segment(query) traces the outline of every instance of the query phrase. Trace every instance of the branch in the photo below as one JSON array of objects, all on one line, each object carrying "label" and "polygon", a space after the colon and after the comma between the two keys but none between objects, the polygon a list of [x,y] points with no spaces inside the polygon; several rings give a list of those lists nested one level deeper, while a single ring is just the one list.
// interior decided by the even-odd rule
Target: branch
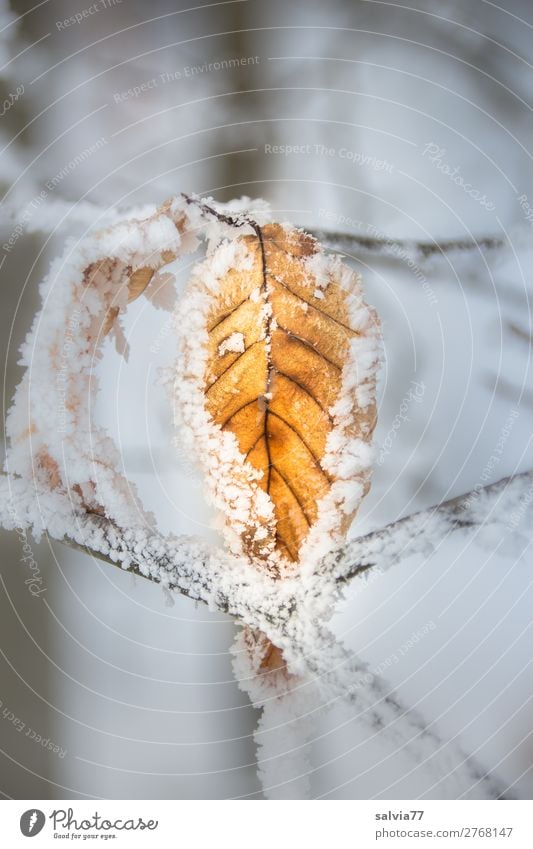
[{"label": "branch", "polygon": [[[471,239],[455,239],[440,241],[421,241],[402,239],[394,239],[378,233],[377,228],[373,228],[374,235],[357,234],[317,229],[308,230],[322,245],[332,250],[343,251],[361,250],[382,255],[393,255],[401,259],[410,256],[423,260],[435,255],[456,252],[466,252],[499,249],[505,245],[505,241],[497,236],[487,236]],[[204,214],[232,227],[239,228],[246,225],[257,231],[257,222],[246,213],[228,214],[207,203],[200,198],[181,193],[187,204],[197,206]]]},{"label": "branch", "polygon": [[[304,228],[329,249],[349,253],[360,251],[387,256],[408,256],[423,260],[433,256],[456,252],[464,253],[477,251],[501,249],[505,244],[505,240],[493,235],[481,236],[477,239],[464,239],[458,238],[436,241],[422,241],[392,238],[378,232],[377,228],[369,226],[368,233],[352,233],[326,230],[319,228]],[[133,215],[143,215],[149,208],[119,211],[106,209],[90,202],[74,203],[61,199],[47,201],[47,216],[41,216],[26,227],[26,232],[48,233],[66,229],[74,223],[103,226],[115,223]],[[245,211],[235,213],[227,204],[217,203],[218,209],[204,202],[198,197],[180,193],[187,203],[195,205],[205,213],[230,226],[241,227],[251,222]],[[16,223],[20,207],[19,201],[16,205],[7,205],[7,215]]]},{"label": "branch", "polygon": [[533,470],[504,478],[493,484],[483,487],[479,485],[470,492],[401,519],[366,535],[355,539],[336,551],[326,556],[319,566],[319,573],[334,574],[338,583],[344,583],[378,565],[381,570],[386,569],[400,560],[418,553],[430,553],[450,533],[459,529],[480,529],[489,525],[501,526],[502,536],[516,532],[526,512],[533,502]]},{"label": "branch", "polygon": [[106,517],[77,509],[67,494],[49,490],[38,492],[31,483],[19,478],[4,476],[0,483],[0,525],[9,530],[17,530],[22,543],[26,541],[26,529],[30,529],[37,539],[43,534],[72,548],[80,550],[95,558],[120,568],[207,605],[210,609],[233,616],[268,633],[275,633],[281,640],[286,634],[286,625],[294,608],[294,580],[277,581],[251,567],[247,560],[232,555],[189,537],[162,536],[149,526],[122,529]]},{"label": "branch", "polygon": [[433,256],[456,252],[463,253],[469,252],[500,249],[505,245],[505,241],[497,236],[486,236],[475,239],[455,239],[440,241],[421,241],[402,239],[395,239],[384,236],[369,236],[364,234],[348,233],[318,229],[310,229],[309,232],[325,247],[331,250],[349,253],[360,250],[383,256],[393,256],[401,258],[411,257],[421,260],[425,260]]},{"label": "branch", "polygon": [[426,770],[441,793],[447,788],[445,798],[457,798],[479,786],[483,798],[515,798],[497,776],[491,774],[472,756],[466,753],[457,739],[448,741],[439,734],[434,722],[428,722],[417,710],[408,707],[386,681],[372,671],[366,663],[346,649],[325,627],[319,625],[314,628],[313,650],[306,654],[304,662],[309,674],[317,677],[329,696],[339,698],[357,711],[356,717],[365,727],[368,736],[377,736],[389,742],[394,751],[402,751],[415,762],[412,772],[419,766]]},{"label": "branch", "polygon": [[[297,579],[275,580],[251,568],[247,561],[234,557],[191,538],[163,537],[149,527],[121,530],[110,520],[96,514],[76,512],[66,494],[46,492],[41,501],[31,486],[19,479],[5,478],[0,493],[0,524],[9,529],[31,528],[37,536],[44,533],[68,546],[81,550],[94,557],[209,605],[211,609],[232,615],[268,632],[276,619],[283,627],[288,622],[300,593]],[[502,534],[515,532],[533,501],[533,471],[504,478],[486,487],[478,485],[470,492],[394,522],[381,529],[355,539],[324,557],[314,573],[334,580],[341,585],[377,566],[382,570],[411,555],[432,552],[447,535],[458,529],[480,529],[489,525],[501,526]]]}]

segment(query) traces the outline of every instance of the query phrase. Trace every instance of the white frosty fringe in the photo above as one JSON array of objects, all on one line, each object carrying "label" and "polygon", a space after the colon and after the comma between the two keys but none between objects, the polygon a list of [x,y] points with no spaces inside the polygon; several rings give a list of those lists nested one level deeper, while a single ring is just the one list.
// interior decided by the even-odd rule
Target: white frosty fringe
[{"label": "white frosty fringe", "polygon": [[329,280],[335,279],[348,294],[347,300],[351,327],[358,334],[351,340],[348,357],[343,368],[340,395],[330,412],[334,425],[328,436],[323,461],[324,467],[335,479],[328,493],[318,504],[318,517],[303,544],[300,553],[300,562],[306,571],[313,568],[324,555],[341,544],[344,536],[346,517],[355,514],[368,488],[374,455],[369,432],[371,425],[364,417],[365,409],[374,402],[377,371],[381,362],[382,351],[379,321],[373,309],[367,306],[363,299],[360,276],[344,265],[340,257],[319,251],[305,262],[312,270],[317,285],[326,290]]},{"label": "white frosty fringe", "polygon": [[315,733],[318,716],[324,712],[324,698],[316,682],[278,672],[263,674],[257,672],[261,657],[251,652],[249,641],[245,640],[244,629],[240,629],[232,647],[234,677],[239,687],[248,694],[253,706],[262,710],[254,735],[257,751],[258,774],[265,796],[269,799],[303,799],[311,797],[311,775],[312,771],[311,748]]},{"label": "white frosty fringe", "polygon": [[147,526],[119,527],[110,520],[75,507],[69,494],[40,486],[35,482],[3,475],[0,479],[0,524],[8,530],[30,531],[38,542],[44,533],[51,538],[84,548],[90,554],[137,573],[167,588],[204,603],[212,610],[232,615],[256,628],[272,633],[272,623],[276,623],[275,634],[294,605],[294,585],[290,582],[275,582],[267,575],[250,568],[249,563],[191,537],[162,536]]}]

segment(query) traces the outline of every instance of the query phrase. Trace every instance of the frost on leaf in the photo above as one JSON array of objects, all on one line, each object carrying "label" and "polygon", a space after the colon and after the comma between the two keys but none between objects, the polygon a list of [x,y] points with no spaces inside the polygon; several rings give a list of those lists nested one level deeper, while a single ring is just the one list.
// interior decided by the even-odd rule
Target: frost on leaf
[{"label": "frost on leaf", "polygon": [[325,255],[313,238],[288,225],[251,225],[252,233],[221,242],[197,268],[178,312],[179,353],[174,391],[176,419],[204,466],[210,497],[224,515],[226,536],[232,551],[249,557],[256,565],[276,574],[285,574],[299,563],[314,561],[342,539],[369,485],[371,458],[370,442],[375,421],[374,389],[379,356],[379,328],[376,315],[363,301],[359,278],[337,257]]}]

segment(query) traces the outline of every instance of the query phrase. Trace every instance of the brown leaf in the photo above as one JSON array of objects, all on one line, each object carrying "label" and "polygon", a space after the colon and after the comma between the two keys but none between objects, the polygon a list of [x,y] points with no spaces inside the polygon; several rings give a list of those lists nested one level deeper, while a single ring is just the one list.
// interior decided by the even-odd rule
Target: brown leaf
[{"label": "brown leaf", "polygon": [[[135,300],[144,293],[156,273],[156,269],[149,266],[143,266],[130,273],[128,284],[128,301],[129,303]],[[161,258],[164,265],[173,261],[176,257],[175,253],[164,249],[161,253]]]},{"label": "brown leaf", "polygon": [[[318,519],[321,503],[336,478],[324,461],[329,436],[335,424],[332,408],[341,395],[344,367],[348,359],[351,341],[358,335],[350,321],[349,294],[338,279],[330,279],[325,287],[314,276],[311,260],[317,252],[316,241],[302,232],[272,224],[256,229],[256,235],[239,237],[252,256],[251,267],[230,269],[211,298],[207,319],[208,340],[204,390],[206,408],[217,426],[235,435],[243,459],[261,474],[258,483],[274,505],[275,525],[267,529],[275,550],[287,561],[297,561],[303,543]],[[376,412],[373,399],[354,420],[349,436],[370,440]],[[241,533],[244,551],[254,558],[269,559],[265,541],[253,526]],[[344,530],[353,516],[346,515],[340,523]],[[368,474],[359,475],[366,490]]]}]

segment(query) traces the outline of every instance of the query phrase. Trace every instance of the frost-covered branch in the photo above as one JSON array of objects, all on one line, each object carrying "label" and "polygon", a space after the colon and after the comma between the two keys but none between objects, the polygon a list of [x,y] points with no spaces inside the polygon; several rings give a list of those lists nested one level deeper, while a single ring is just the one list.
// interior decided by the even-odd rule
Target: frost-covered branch
[{"label": "frost-covered branch", "polygon": [[[296,580],[275,581],[252,570],[247,562],[188,537],[163,537],[148,526],[123,530],[110,520],[100,515],[75,511],[66,495],[48,492],[42,502],[31,486],[22,480],[5,477],[1,486],[0,523],[8,529],[29,528],[38,536],[43,532],[69,546],[81,549],[90,555],[148,579],[258,627],[260,619],[270,618],[269,632],[276,617],[288,620],[297,599]],[[458,529],[479,529],[490,525],[500,527],[502,534],[520,534],[519,527],[533,501],[533,471],[505,478],[401,519],[367,535],[354,539],[322,559],[317,574],[334,578],[339,586],[377,566],[383,570],[413,554],[430,552],[450,533]]]},{"label": "frost-covered branch", "polygon": [[438,255],[456,253],[462,254],[500,249],[505,246],[505,241],[499,237],[490,235],[472,239],[464,239],[458,238],[439,241],[421,241],[405,239],[396,239],[383,235],[369,235],[362,233],[349,233],[310,228],[309,232],[313,234],[323,246],[331,250],[352,253],[360,251],[387,257],[409,257],[421,261]]},{"label": "frost-covered branch", "polygon": [[[463,254],[498,250],[505,246],[505,240],[495,235],[487,235],[472,239],[455,238],[443,240],[422,241],[389,237],[386,233],[380,234],[374,227],[367,233],[353,233],[315,228],[306,228],[325,248],[350,254],[361,252],[389,258],[404,259],[408,257],[420,262],[444,254]],[[61,198],[46,200],[47,214],[25,223],[25,232],[56,233],[71,229],[80,223],[91,227],[96,224],[99,228],[123,220],[125,213],[115,209],[102,207],[95,203],[86,201],[73,203]],[[217,216],[218,220],[234,227],[241,227],[248,222],[248,217],[252,211],[256,219],[263,210],[260,202],[251,202],[246,198],[239,202],[220,204],[215,208],[186,195],[182,195],[189,203],[196,204],[204,213]],[[3,220],[15,224],[20,223],[26,205],[18,197],[15,201],[5,203],[3,211]],[[150,215],[155,211],[152,205],[136,209],[128,209],[128,215]]]},{"label": "frost-covered branch", "polygon": [[401,750],[412,759],[415,765],[413,769],[420,767],[426,770],[440,791],[451,798],[459,798],[479,785],[485,798],[514,798],[499,779],[488,772],[455,741],[450,742],[441,737],[437,728],[416,710],[408,707],[385,680],[369,670],[368,664],[348,650],[325,628],[319,625],[314,627],[313,642],[314,650],[305,657],[307,672],[318,679],[324,692],[331,698],[341,699],[356,711],[358,719],[367,729],[369,735],[379,736],[397,750]]},{"label": "frost-covered branch", "polygon": [[334,574],[339,583],[344,583],[378,565],[383,570],[413,554],[431,552],[450,533],[458,529],[480,529],[489,526],[496,526],[501,529],[501,536],[513,534],[521,536],[519,528],[527,511],[533,503],[533,470],[504,478],[493,484],[483,487],[479,485],[470,492],[408,516],[350,542],[325,557],[319,568],[322,574]]},{"label": "frost-covered branch", "polygon": [[292,581],[275,581],[251,568],[248,562],[189,537],[162,536],[147,524],[124,529],[108,518],[88,511],[81,512],[64,493],[39,490],[23,479],[3,476],[0,482],[0,525],[9,530],[30,530],[38,540],[43,534],[96,558],[159,584],[165,588],[206,604],[213,610],[231,615],[255,627],[271,632],[273,627],[281,637],[285,632],[285,623],[294,605],[292,599]]}]

